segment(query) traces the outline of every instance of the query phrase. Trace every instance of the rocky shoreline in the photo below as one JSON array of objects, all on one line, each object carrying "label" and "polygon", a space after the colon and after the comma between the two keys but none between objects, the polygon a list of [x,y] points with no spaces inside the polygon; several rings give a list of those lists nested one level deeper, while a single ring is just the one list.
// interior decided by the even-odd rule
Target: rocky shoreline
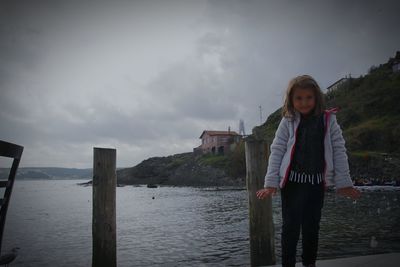
[{"label": "rocky shoreline", "polygon": [[117,178],[118,184],[128,185],[143,184],[150,184],[176,186],[237,186],[241,187],[245,186],[245,177],[233,177],[228,174],[224,166],[217,167],[207,163],[202,156],[197,156],[190,152],[164,157],[156,157],[150,158],[131,168],[122,169],[117,171]]}]

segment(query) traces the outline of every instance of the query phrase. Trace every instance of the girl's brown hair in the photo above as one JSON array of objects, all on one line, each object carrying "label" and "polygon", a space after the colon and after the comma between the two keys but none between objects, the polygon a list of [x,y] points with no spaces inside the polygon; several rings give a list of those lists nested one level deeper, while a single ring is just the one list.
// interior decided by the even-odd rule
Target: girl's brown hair
[{"label": "girl's brown hair", "polygon": [[285,97],[284,104],[282,111],[282,117],[295,117],[295,110],[293,104],[293,96],[294,92],[297,88],[302,89],[311,89],[315,96],[315,107],[313,113],[315,115],[319,115],[323,113],[325,108],[325,103],[323,94],[317,82],[311,76],[307,75],[302,75],[294,78],[289,82]]}]

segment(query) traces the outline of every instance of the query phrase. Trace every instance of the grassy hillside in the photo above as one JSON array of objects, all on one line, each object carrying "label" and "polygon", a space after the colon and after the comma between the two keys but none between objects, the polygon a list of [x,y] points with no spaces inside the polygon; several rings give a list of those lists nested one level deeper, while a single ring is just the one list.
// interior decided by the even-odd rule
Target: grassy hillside
[{"label": "grassy hillside", "polygon": [[[375,163],[380,162],[380,165],[374,167],[374,176],[381,176],[385,175],[398,176],[394,171],[400,171],[398,164],[400,156],[400,72],[393,73],[392,68],[393,62],[400,59],[400,52],[397,52],[396,57],[391,59],[386,63],[376,66],[371,67],[367,75],[356,78],[352,78],[334,91],[326,95],[327,107],[339,107],[340,111],[337,114],[338,121],[341,126],[350,158],[350,164],[353,169],[354,174],[367,176],[372,173],[370,164],[371,160]],[[253,133],[257,138],[272,142],[275,132],[281,118],[281,111],[280,109],[270,115],[266,122],[261,126],[253,128]]]},{"label": "grassy hillside", "polygon": [[242,141],[233,152],[226,156],[209,154],[201,155],[195,155],[191,152],[164,157],[156,157],[150,158],[131,168],[122,169],[117,172],[118,183],[123,184],[152,184],[169,185],[192,186],[218,186],[229,185],[244,186],[245,182],[244,178],[245,172],[244,143]]},{"label": "grassy hillside", "polygon": [[384,65],[377,70],[370,74],[352,81],[348,88],[343,88],[329,95],[330,99],[327,104],[338,106],[342,109],[338,114],[338,120],[343,128],[348,147],[351,151],[362,150],[377,151],[391,153],[400,153],[400,126],[398,122],[400,121],[400,73],[395,74],[391,72],[391,69]]}]

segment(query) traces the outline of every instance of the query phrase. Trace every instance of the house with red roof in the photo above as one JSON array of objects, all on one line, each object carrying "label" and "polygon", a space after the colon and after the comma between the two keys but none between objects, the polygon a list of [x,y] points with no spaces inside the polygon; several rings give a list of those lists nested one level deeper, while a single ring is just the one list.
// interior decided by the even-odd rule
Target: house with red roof
[{"label": "house with red roof", "polygon": [[209,153],[221,155],[229,154],[236,146],[241,140],[241,136],[237,132],[228,130],[229,131],[222,131],[204,130],[199,138],[203,141],[200,146],[193,149],[194,154],[205,154]]}]

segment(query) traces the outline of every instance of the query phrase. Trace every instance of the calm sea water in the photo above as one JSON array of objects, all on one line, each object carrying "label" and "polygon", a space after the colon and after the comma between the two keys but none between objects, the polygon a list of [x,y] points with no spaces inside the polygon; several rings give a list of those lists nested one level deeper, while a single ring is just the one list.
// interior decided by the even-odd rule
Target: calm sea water
[{"label": "calm sea water", "polygon": [[[217,191],[208,189],[196,188],[163,187],[154,189],[126,186],[117,189],[117,256],[118,266],[249,266],[250,258],[249,253],[247,191]],[[75,185],[80,181],[73,180],[16,181],[7,217],[3,243],[3,253],[14,247],[20,247],[19,255],[11,266],[91,266],[91,256],[92,250],[91,229],[92,188]],[[400,191],[383,191],[369,190],[364,192],[362,199],[355,202],[327,192],[321,227],[319,258],[331,258],[336,257],[400,251]],[[281,229],[280,198],[275,196],[273,204],[276,238],[276,250],[278,263],[280,252],[280,233]],[[372,238],[376,239],[377,243],[370,243]]]}]

